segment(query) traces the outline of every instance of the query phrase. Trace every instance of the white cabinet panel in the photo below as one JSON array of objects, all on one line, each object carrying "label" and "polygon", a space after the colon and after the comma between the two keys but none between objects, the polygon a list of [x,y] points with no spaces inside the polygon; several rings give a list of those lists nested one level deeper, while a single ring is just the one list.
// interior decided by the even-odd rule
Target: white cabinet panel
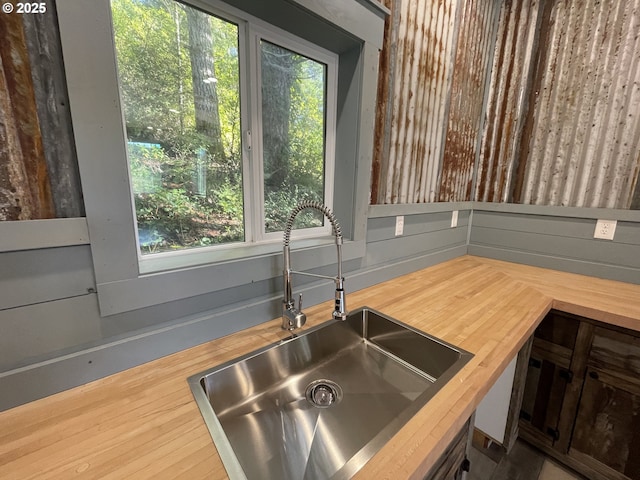
[{"label": "white cabinet panel", "polygon": [[514,378],[517,356],[516,355],[482,401],[476,410],[475,427],[489,437],[502,445],[504,439],[505,431]]}]

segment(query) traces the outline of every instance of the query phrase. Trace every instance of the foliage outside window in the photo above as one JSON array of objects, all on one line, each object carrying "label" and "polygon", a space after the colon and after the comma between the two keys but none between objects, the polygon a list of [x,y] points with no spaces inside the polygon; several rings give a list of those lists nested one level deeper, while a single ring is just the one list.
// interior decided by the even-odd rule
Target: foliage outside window
[{"label": "foliage outside window", "polygon": [[[324,201],[324,112],[325,98],[324,91],[326,67],[320,63],[274,44],[262,40],[261,45],[261,68],[262,118],[264,161],[265,225],[266,232],[283,231],[289,212],[302,200]],[[315,211],[304,211],[301,218],[303,226],[322,226],[323,216]],[[288,117],[288,123],[281,120]]]},{"label": "foliage outside window", "polygon": [[[123,112],[125,117],[130,177],[135,205],[139,246],[142,254],[171,251],[203,246],[265,240],[269,233],[282,231],[289,211],[302,200],[316,200],[330,203],[326,162],[330,158],[327,146],[327,85],[329,80],[328,65],[289,43],[283,46],[279,36],[255,32],[250,24],[240,19],[227,20],[173,0],[112,0],[111,7]],[[310,213],[296,224],[299,228],[323,226],[323,219]],[[247,61],[251,47],[259,50],[257,66]],[[253,103],[255,112],[251,112],[251,103],[242,92],[248,92],[262,101]],[[255,127],[262,135],[250,134]],[[259,124],[251,123],[254,118],[262,119]],[[253,141],[243,145],[249,134]]]}]

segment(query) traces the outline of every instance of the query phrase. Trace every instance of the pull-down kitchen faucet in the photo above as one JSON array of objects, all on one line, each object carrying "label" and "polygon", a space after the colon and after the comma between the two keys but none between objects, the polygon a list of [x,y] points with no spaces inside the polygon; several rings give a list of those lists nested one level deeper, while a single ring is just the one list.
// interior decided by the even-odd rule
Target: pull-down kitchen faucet
[{"label": "pull-down kitchen faucet", "polygon": [[[344,287],[344,278],[342,274],[342,246],[343,240],[341,228],[332,211],[322,203],[308,201],[300,204],[292,210],[284,231],[284,267],[283,271],[284,289],[282,328],[286,330],[293,330],[304,325],[306,321],[306,316],[302,311],[302,293],[299,298],[298,306],[296,309],[292,296],[291,274],[297,274],[334,280],[336,285],[335,298],[335,308],[332,315],[334,319],[346,319],[347,315]],[[336,277],[300,272],[291,269],[290,248],[290,237],[294,221],[297,215],[306,208],[311,208],[323,213],[332,225],[337,251],[338,272]]]}]

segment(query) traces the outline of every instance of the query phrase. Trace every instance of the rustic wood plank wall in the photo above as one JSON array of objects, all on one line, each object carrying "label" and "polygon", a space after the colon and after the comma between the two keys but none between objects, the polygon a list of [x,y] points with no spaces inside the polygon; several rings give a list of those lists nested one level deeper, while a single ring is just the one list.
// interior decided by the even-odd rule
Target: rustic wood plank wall
[{"label": "rustic wood plank wall", "polygon": [[74,144],[58,30],[55,3],[50,2],[46,13],[35,15],[3,14],[0,18],[0,133],[0,220],[24,220],[77,217],[85,215]]},{"label": "rustic wood plank wall", "polygon": [[62,55],[56,11],[52,4],[47,13],[43,15],[26,15],[23,19],[27,48],[31,64],[31,74],[40,124],[41,135],[54,203],[56,218],[70,218],[84,216],[84,207],[68,98],[66,80],[62,63]]},{"label": "rustic wood plank wall", "polygon": [[54,211],[48,175],[30,72],[30,62],[26,46],[26,40],[21,15],[4,14],[0,18],[0,101],[0,220],[16,220],[50,218],[54,216]]}]

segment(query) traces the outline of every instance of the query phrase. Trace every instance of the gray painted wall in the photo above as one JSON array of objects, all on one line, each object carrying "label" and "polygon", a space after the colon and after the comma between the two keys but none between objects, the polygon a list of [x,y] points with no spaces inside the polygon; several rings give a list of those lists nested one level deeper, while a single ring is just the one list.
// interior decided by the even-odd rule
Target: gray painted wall
[{"label": "gray painted wall", "polygon": [[[0,398],[0,410],[40,398],[278,317],[280,313],[281,280],[279,276],[220,291],[101,318],[97,300],[89,244],[64,247],[44,248],[0,253]],[[378,216],[370,219],[367,231],[367,253],[365,257],[345,262],[347,293],[465,254],[468,231],[469,211],[461,211],[458,228],[450,228],[451,212],[437,211],[405,216],[405,234],[395,238],[395,217]],[[294,291],[304,293],[305,305],[313,305],[333,298],[333,283],[296,276]],[[335,275],[335,264],[311,271]]]},{"label": "gray painted wall", "polygon": [[[96,295],[89,244],[0,252],[0,410],[52,394],[278,317],[281,298],[281,279],[276,277],[217,292],[106,317],[100,316]],[[369,208],[365,257],[345,262],[347,292],[352,292],[467,253],[640,284],[640,220],[636,212],[513,205],[452,203],[446,204],[376,206]],[[306,305],[313,305],[333,298],[333,283],[304,278],[295,278],[295,292],[304,292]],[[593,240],[593,231],[597,217],[619,220],[614,241]],[[395,237],[395,218],[397,214],[405,215],[404,235]],[[458,228],[450,228],[451,212],[460,208]],[[335,264],[314,270],[318,273],[334,274]]]},{"label": "gray painted wall", "polygon": [[[640,213],[623,210],[587,209],[560,207],[541,207],[518,205],[478,204],[474,206],[468,250],[468,254],[488,257],[592,276],[640,284]],[[617,220],[615,236],[613,241],[593,238],[597,218]]]}]

